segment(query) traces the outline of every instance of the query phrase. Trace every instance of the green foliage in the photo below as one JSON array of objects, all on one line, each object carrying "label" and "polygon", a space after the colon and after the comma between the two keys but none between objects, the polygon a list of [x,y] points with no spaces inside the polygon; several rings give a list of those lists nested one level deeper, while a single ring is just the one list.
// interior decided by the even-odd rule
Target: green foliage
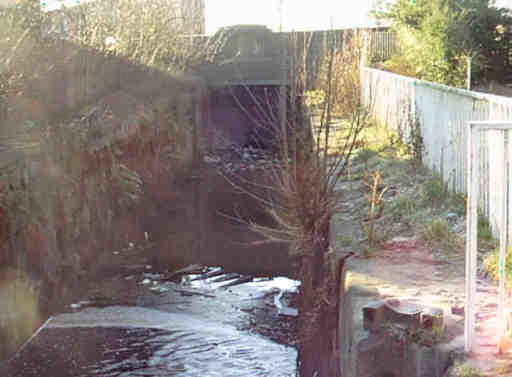
[{"label": "green foliage", "polygon": [[438,242],[442,241],[450,237],[450,231],[448,223],[444,219],[440,218],[434,218],[432,221],[424,226],[423,235],[427,241]]},{"label": "green foliage", "polygon": [[477,227],[477,232],[479,241],[485,241],[489,242],[494,240],[494,236],[488,219],[487,217],[479,213]]},{"label": "green foliage", "polygon": [[416,166],[422,166],[424,146],[421,124],[418,118],[418,114],[413,113],[410,101],[408,104],[408,117],[409,121],[407,127],[407,134],[405,134],[405,130],[398,130],[394,144],[401,151],[402,155],[410,157]]},{"label": "green foliage", "polygon": [[421,195],[422,200],[429,203],[434,206],[438,207],[449,198],[449,193],[444,183],[439,176],[433,176],[425,181],[422,188]]},{"label": "green foliage", "polygon": [[[396,73],[425,80],[458,87],[464,87],[465,85],[467,66],[467,61],[462,54],[458,55],[453,54],[453,49],[449,52],[441,36],[436,33],[429,34],[421,30],[416,30],[406,27],[400,26],[396,31],[400,41],[401,53],[393,57],[383,65],[385,68]],[[444,25],[445,32],[448,32],[448,25]],[[436,29],[442,28],[442,25],[437,25]],[[439,24],[444,21],[438,20]]]},{"label": "green foliage", "polygon": [[[483,265],[486,272],[490,275],[493,280],[499,280],[499,246],[492,251],[492,252],[487,254],[484,259]],[[510,287],[510,284],[512,276],[512,246],[509,246],[506,251],[506,258],[505,273],[506,283],[507,287]]]},{"label": "green foliage", "polygon": [[465,87],[468,59],[471,58],[472,72],[477,73],[483,71],[488,61],[501,49],[506,46],[500,25],[511,25],[511,16],[506,9],[493,7],[489,0],[419,0],[414,4],[407,0],[400,0],[388,6],[387,10],[376,13],[378,17],[391,20],[400,42],[401,53],[386,63],[386,68],[394,72],[457,87]]},{"label": "green foliage", "polygon": [[378,154],[379,153],[372,149],[368,148],[364,148],[360,150],[354,158],[355,162],[361,162],[367,165],[370,160],[374,157],[378,155]]},{"label": "green foliage", "polygon": [[456,214],[460,216],[464,216],[466,213],[467,195],[462,193],[452,193],[451,197],[450,198],[450,203],[453,210]]},{"label": "green foliage", "polygon": [[468,364],[463,364],[456,366],[455,371],[456,369],[456,376],[459,377],[481,377],[483,376],[480,370]]},{"label": "green foliage", "polygon": [[393,201],[391,207],[391,211],[395,219],[398,220],[403,218],[414,214],[417,208],[416,203],[413,199],[407,196],[403,195]]}]

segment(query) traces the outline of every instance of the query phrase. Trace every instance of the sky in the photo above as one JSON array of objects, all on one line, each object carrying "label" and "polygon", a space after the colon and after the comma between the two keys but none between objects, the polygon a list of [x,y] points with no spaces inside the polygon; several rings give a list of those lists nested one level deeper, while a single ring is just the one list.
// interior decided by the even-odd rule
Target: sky
[{"label": "sky", "polygon": [[[344,28],[362,26],[373,26],[375,21],[367,14],[379,0],[205,0],[205,6],[206,34],[213,34],[219,27],[240,24],[263,24],[275,31],[279,30],[281,25],[284,31],[317,30],[332,28]],[[59,4],[57,0],[40,0],[47,10]],[[496,5],[512,7],[512,0],[497,0]],[[89,0],[60,0],[69,5]],[[15,0],[0,0],[0,4],[4,1],[17,1]],[[280,12],[280,5],[282,1],[282,12]]]},{"label": "sky", "polygon": [[358,26],[369,26],[371,22],[368,14],[376,0],[206,0],[206,34],[214,33],[219,27],[237,24],[263,24],[276,31],[280,28],[280,2],[283,2],[282,22],[283,30],[305,30],[333,28],[342,28]]}]

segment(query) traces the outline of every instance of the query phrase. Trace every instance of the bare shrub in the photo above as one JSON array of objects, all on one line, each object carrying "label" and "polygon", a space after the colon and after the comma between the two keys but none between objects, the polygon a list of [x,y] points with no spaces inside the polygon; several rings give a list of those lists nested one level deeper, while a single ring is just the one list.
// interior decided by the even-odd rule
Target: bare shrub
[{"label": "bare shrub", "polygon": [[[323,103],[315,102],[315,112],[305,106],[304,79],[308,66],[297,67],[292,63],[302,61],[300,54],[308,44],[307,38],[302,39],[304,46],[293,45],[293,38],[290,53],[292,85],[289,89],[287,120],[285,128],[280,127],[279,107],[270,101],[253,96],[256,108],[260,111],[260,116],[252,118],[260,130],[271,134],[278,147],[282,162],[266,172],[267,182],[252,182],[254,190],[249,190],[249,194],[259,199],[275,220],[276,227],[269,227],[252,224],[253,229],[270,240],[290,243],[290,252],[297,261],[297,274],[302,283],[301,287],[298,343],[299,353],[299,371],[302,376],[339,376],[339,350],[337,328],[340,269],[340,256],[335,256],[329,245],[329,229],[332,216],[339,210],[342,204],[338,184],[343,178],[352,154],[360,142],[361,131],[370,126],[369,110],[361,103],[359,66],[363,51],[363,36],[356,33],[345,36],[344,51],[326,51],[316,89],[322,92]],[[336,137],[343,141],[338,148],[328,148]],[[336,122],[344,126],[336,130]]]}]

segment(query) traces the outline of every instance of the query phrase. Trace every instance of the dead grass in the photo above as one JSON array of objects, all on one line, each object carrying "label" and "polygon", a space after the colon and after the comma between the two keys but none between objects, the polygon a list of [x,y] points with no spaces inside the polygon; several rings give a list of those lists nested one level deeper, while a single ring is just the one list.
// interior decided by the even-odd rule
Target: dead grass
[{"label": "dead grass", "polygon": [[420,236],[425,242],[427,246],[441,251],[446,254],[457,253],[461,252],[464,247],[464,241],[458,235],[454,233],[445,219],[437,217],[420,226]]},{"label": "dead grass", "polygon": [[374,197],[379,200],[374,202],[366,200],[358,211],[361,221],[362,230],[367,239],[362,246],[363,255],[378,251],[378,244],[393,236],[414,236],[423,240],[432,249],[446,255],[454,255],[462,252],[464,248],[463,232],[465,228],[461,225],[465,215],[465,195],[451,193],[442,182],[439,176],[425,168],[419,167],[409,150],[396,140],[396,134],[381,127],[375,127],[363,130],[366,141],[364,148],[360,148],[351,160],[350,171],[346,178],[352,182],[359,182],[362,189],[361,195],[370,195],[372,186],[367,178],[374,177],[378,171],[380,191],[376,190]]}]

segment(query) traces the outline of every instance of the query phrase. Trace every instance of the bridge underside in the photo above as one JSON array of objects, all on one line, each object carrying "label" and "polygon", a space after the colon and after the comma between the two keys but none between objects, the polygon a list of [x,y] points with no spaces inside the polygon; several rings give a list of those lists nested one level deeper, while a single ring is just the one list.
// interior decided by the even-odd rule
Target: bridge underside
[{"label": "bridge underside", "polygon": [[224,149],[232,145],[241,146],[249,146],[266,149],[276,147],[279,140],[280,110],[280,86],[275,84],[269,85],[239,85],[209,87],[208,119],[204,135],[209,149]]}]

